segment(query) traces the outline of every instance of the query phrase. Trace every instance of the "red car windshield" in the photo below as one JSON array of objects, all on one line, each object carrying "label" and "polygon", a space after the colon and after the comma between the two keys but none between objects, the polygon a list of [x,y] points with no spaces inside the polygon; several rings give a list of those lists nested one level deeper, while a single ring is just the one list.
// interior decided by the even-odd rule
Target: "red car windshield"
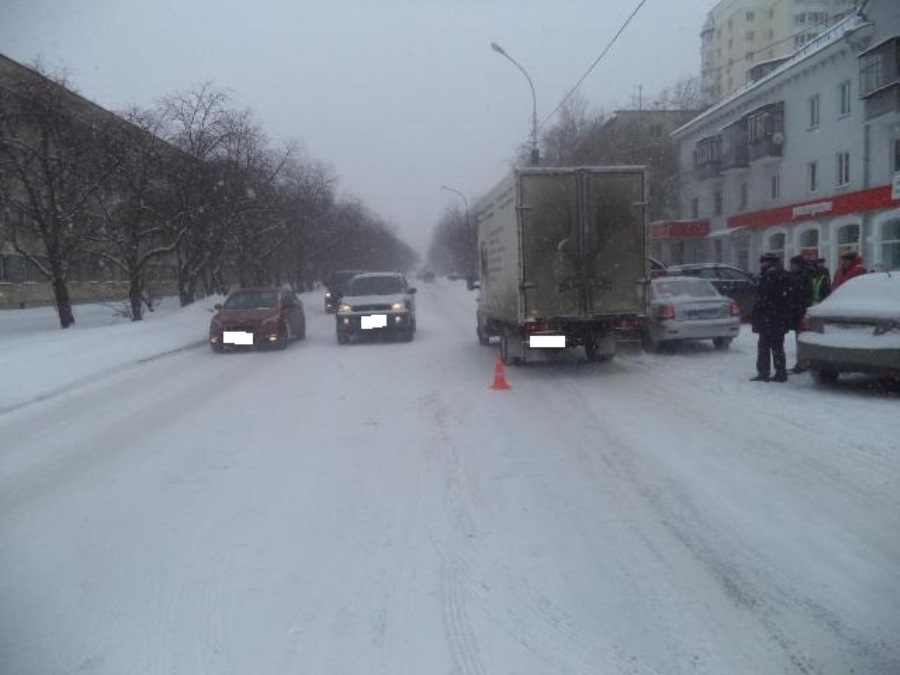
[{"label": "red car windshield", "polygon": [[227,299],[223,306],[224,309],[269,309],[277,306],[277,293],[270,291],[263,291],[259,292],[241,292],[233,294]]}]

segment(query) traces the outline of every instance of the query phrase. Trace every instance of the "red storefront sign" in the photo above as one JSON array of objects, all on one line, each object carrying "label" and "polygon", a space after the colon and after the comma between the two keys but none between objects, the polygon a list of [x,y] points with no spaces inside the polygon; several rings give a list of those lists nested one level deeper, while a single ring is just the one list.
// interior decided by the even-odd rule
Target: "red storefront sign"
[{"label": "red storefront sign", "polygon": [[697,220],[657,221],[651,224],[652,231],[651,234],[653,239],[688,238],[699,238],[706,237],[711,231],[709,220],[705,219]]},{"label": "red storefront sign", "polygon": [[891,208],[900,206],[900,199],[895,198],[890,184],[874,188],[838,195],[825,199],[821,199],[777,208],[727,217],[727,227],[732,228],[744,227],[758,229],[775,225],[795,223],[815,219],[822,216],[835,216]]}]

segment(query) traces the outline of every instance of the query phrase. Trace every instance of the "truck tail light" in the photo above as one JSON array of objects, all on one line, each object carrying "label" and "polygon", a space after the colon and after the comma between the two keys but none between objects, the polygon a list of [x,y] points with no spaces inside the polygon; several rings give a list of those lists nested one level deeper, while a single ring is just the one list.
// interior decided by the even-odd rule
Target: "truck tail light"
[{"label": "truck tail light", "polygon": [[735,300],[731,300],[730,307],[730,313],[731,317],[740,316],[741,313],[739,304]]},{"label": "truck tail light", "polygon": [[628,330],[641,329],[643,326],[643,321],[642,317],[632,316],[627,317],[621,317],[616,320],[615,327],[621,330]]},{"label": "truck tail light", "polygon": [[527,333],[532,333],[547,332],[553,330],[552,325],[548,322],[540,320],[530,321],[525,323],[524,330]]},{"label": "truck tail light", "polygon": [[664,304],[661,309],[660,318],[664,320],[674,320],[676,317],[675,309],[674,305],[668,304]]}]

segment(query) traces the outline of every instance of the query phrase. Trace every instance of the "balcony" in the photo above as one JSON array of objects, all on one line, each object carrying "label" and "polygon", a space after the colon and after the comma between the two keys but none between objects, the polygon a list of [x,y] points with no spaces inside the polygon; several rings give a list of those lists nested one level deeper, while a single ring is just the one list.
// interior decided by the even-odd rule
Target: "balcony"
[{"label": "balcony", "polygon": [[757,139],[749,144],[749,158],[751,162],[767,163],[767,161],[776,161],[782,157],[783,153],[783,135],[779,132],[774,133]]},{"label": "balcony", "polygon": [[753,163],[765,163],[778,160],[783,156],[784,134],[784,106],[782,102],[764,106],[747,115],[748,143],[749,161]]},{"label": "balcony", "polygon": [[704,180],[719,177],[721,176],[721,159],[722,137],[717,135],[704,138],[697,143],[694,155],[695,175],[698,180]]},{"label": "balcony", "polygon": [[698,180],[704,180],[721,177],[721,160],[711,160],[699,165],[695,168],[695,175]]},{"label": "balcony", "polygon": [[745,169],[749,166],[749,157],[747,141],[747,127],[746,118],[742,118],[736,122],[729,125],[723,129],[723,144],[722,171],[739,171]]},{"label": "balcony", "polygon": [[742,144],[733,146],[726,149],[722,159],[722,170],[727,172],[746,169],[749,165],[749,152],[747,144]]},{"label": "balcony", "polygon": [[876,121],[881,122],[895,123],[900,121],[900,83],[893,83],[868,95],[865,99],[865,118],[866,122]]}]

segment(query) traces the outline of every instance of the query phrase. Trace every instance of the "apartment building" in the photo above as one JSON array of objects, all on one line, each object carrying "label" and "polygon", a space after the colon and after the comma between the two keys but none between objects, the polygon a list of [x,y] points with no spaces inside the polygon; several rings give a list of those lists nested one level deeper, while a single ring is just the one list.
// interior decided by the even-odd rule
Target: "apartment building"
[{"label": "apartment building", "polygon": [[719,261],[754,270],[759,254],[772,251],[786,259],[794,254],[825,258],[833,269],[841,253],[850,249],[861,252],[869,268],[900,269],[900,3],[895,0],[868,0],[858,13],[850,14],[770,70],[672,133],[679,146],[679,219],[654,225],[654,253],[665,262]]},{"label": "apartment building", "polygon": [[855,9],[856,0],[721,0],[709,11],[701,32],[701,87],[705,101],[711,104],[729,95],[747,83],[751,68],[784,58],[815,38]]}]

